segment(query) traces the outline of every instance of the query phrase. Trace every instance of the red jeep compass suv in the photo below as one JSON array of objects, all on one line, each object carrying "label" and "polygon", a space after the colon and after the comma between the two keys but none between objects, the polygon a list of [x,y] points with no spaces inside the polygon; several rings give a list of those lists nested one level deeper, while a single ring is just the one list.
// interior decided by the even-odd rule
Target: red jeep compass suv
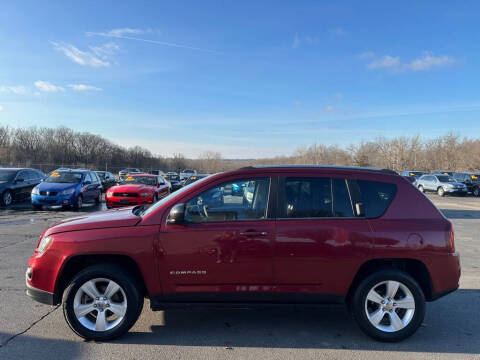
[{"label": "red jeep compass suv", "polygon": [[249,307],[261,304],[297,304],[346,303],[363,331],[375,339],[386,341],[398,341],[414,333],[424,318],[426,303],[457,289],[460,275],[459,256],[455,251],[452,225],[427,198],[402,177],[387,170],[321,166],[269,166],[245,168],[204,178],[166,197],[148,208],[140,206],[83,215],[63,221],[44,231],[29,262],[26,277],[28,295],[41,302],[54,305],[62,303],[66,320],[75,333],[84,338],[98,340],[112,339],[128,331],[139,317],[146,296],[153,311],[182,306],[228,305]]}]

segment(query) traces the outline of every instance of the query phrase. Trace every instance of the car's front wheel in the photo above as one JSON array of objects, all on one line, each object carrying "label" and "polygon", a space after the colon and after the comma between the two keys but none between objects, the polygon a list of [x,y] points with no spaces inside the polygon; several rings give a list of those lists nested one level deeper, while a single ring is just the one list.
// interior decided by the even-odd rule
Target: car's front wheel
[{"label": "car's front wheel", "polygon": [[424,193],[425,191],[424,192],[424,187],[421,185],[419,185],[418,188],[420,192]]},{"label": "car's front wheel", "polygon": [[478,187],[474,187],[472,193],[475,197],[476,197],[480,196],[480,188]]},{"label": "car's front wheel", "polygon": [[62,302],[65,319],[71,328],[77,335],[90,340],[109,340],[120,336],[127,332],[134,324],[138,318],[143,308],[143,296],[139,290],[132,276],[118,266],[107,264],[101,264],[86,268],[74,277],[64,292]]},{"label": "car's front wheel", "polygon": [[380,341],[393,342],[402,340],[412,335],[420,326],[424,318],[426,306],[423,291],[415,280],[409,275],[401,271],[392,269],[380,271],[365,278],[356,289],[352,305],[354,316],[361,329],[368,335]]},{"label": "car's front wheel", "polygon": [[443,187],[439,187],[437,190],[438,195],[442,197],[445,195],[445,189],[444,191]]},{"label": "car's front wheel", "polygon": [[11,205],[13,201],[13,197],[11,192],[8,190],[7,190],[2,194],[1,201],[3,206],[9,206]]}]

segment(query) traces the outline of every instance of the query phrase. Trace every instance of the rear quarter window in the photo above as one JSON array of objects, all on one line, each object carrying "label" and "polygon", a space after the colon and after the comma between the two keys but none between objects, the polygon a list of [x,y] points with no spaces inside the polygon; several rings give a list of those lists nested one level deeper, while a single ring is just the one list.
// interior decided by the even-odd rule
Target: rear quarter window
[{"label": "rear quarter window", "polygon": [[397,186],[394,184],[385,182],[361,180],[350,180],[349,183],[350,188],[355,191],[351,191],[358,199],[355,201],[360,201],[363,205],[366,218],[377,218],[384,214],[390,204],[395,196],[397,191]]}]

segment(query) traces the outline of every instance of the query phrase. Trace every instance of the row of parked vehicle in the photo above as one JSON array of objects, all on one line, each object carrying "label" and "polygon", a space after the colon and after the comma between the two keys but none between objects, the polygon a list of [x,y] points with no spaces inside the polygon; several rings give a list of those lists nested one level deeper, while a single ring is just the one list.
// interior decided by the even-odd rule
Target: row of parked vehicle
[{"label": "row of parked vehicle", "polygon": [[453,194],[463,196],[470,194],[476,197],[480,196],[480,173],[466,172],[440,171],[435,171],[431,173],[426,173],[419,171],[405,171],[401,174],[413,183],[421,192],[435,192],[440,196],[444,196],[447,194]]},{"label": "row of parked vehicle", "polygon": [[45,206],[60,206],[64,208],[71,208],[80,209],[87,202],[101,203],[102,197],[104,191],[107,208],[145,204],[151,204],[186,185],[207,175],[197,174],[195,170],[187,170],[179,175],[173,172],[165,173],[159,170],[153,170],[149,172],[143,172],[138,169],[127,169],[120,171],[118,178],[112,173],[107,171],[92,171],[88,169],[81,169],[59,168],[46,175],[41,170],[25,168],[0,168],[0,203],[4,206],[8,206],[17,201],[24,201],[30,199],[33,208],[38,210]]}]

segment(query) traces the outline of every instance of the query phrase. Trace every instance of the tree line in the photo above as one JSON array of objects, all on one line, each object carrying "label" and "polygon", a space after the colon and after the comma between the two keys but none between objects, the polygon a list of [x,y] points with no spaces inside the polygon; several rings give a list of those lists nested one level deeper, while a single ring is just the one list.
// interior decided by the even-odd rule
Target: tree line
[{"label": "tree line", "polygon": [[263,164],[321,164],[367,166],[392,169],[396,171],[409,170],[430,171],[434,170],[477,171],[480,167],[480,139],[462,138],[458,134],[451,133],[432,139],[423,139],[418,135],[410,137],[399,137],[391,139],[379,138],[344,147],[320,144],[315,144],[299,148],[290,156],[245,160],[224,159],[220,153],[212,151],[203,152],[197,159],[187,159],[183,154],[175,154],[169,157],[154,154],[149,150],[139,146],[127,148],[116,144],[101,136],[86,132],[78,132],[66,127],[49,128],[45,127],[13,128],[0,125],[0,166],[36,167],[46,172],[59,167],[84,167],[94,169],[105,169],[116,172],[126,167],[137,167],[143,170],[160,169],[164,171],[179,171],[186,168],[193,168],[202,173],[211,173],[233,169],[245,166]]}]

